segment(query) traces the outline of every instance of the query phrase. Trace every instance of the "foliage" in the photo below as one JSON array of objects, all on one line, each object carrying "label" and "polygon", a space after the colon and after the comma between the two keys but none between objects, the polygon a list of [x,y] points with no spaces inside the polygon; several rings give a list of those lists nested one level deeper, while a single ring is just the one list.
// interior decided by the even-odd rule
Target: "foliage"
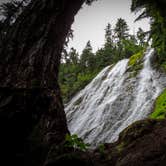
[{"label": "foliage", "polygon": [[151,29],[149,33],[150,33],[150,38],[152,38],[152,45],[156,50],[158,58],[158,63],[162,65],[162,63],[166,61],[166,11],[164,7],[166,5],[166,1],[160,0],[159,1],[153,0],[143,0],[145,1],[139,0],[132,0],[132,3],[131,10],[135,12],[142,10],[142,12],[138,18],[135,20],[139,20],[148,17],[151,19],[150,25],[151,23]]},{"label": "foliage", "polygon": [[117,151],[120,153],[123,151],[125,144],[125,142],[122,142],[116,146]]},{"label": "foliage", "polygon": [[75,95],[78,91],[82,89],[96,76],[99,71],[97,69],[91,72],[90,72],[86,70],[81,70],[80,64],[75,65],[69,64],[70,65],[65,64],[61,64],[59,76],[59,80],[61,88],[62,95],[65,103],[69,101],[73,95]]},{"label": "foliage", "polygon": [[127,38],[129,34],[128,33],[129,29],[127,24],[125,20],[121,18],[120,17],[117,21],[116,25],[115,26],[115,30],[114,28],[115,35],[118,41],[119,42],[126,38],[126,36]]},{"label": "foliage", "polygon": [[143,31],[142,28],[139,28],[137,34],[138,41],[141,46],[143,47],[146,43],[146,32]]},{"label": "foliage", "polygon": [[138,64],[143,58],[143,52],[141,51],[137,53],[130,57],[128,65],[133,67],[134,66]]},{"label": "foliage", "polygon": [[101,156],[104,156],[105,146],[104,144],[100,144],[98,148]]},{"label": "foliage", "polygon": [[125,58],[129,58],[134,54],[139,52],[143,50],[144,46],[138,45],[137,44],[135,40],[137,39],[133,38],[133,36],[130,36],[129,39],[125,40],[122,41],[124,50],[123,49],[122,57]]},{"label": "foliage", "polygon": [[161,68],[165,73],[166,71],[166,61],[164,61],[163,63],[162,61]]},{"label": "foliage", "polygon": [[82,151],[86,151],[89,145],[90,144],[85,144],[81,138],[78,138],[78,136],[76,134],[72,135],[67,134],[65,140],[65,147],[67,147],[81,150]]},{"label": "foliage", "polygon": [[162,119],[166,118],[166,88],[162,93],[157,99],[155,105],[154,111],[150,116],[150,118],[155,119]]},{"label": "foliage", "polygon": [[129,68],[128,69],[129,72],[131,72],[129,77],[135,77],[141,69],[142,69],[143,65],[142,61],[144,56],[143,51],[141,51],[137,53],[130,57],[128,64]]},{"label": "foliage", "polygon": [[80,63],[81,67],[83,70],[87,70],[88,68],[92,68],[94,63],[94,54],[92,52],[92,47],[90,41],[88,41],[81,55]]},{"label": "foliage", "polygon": [[112,24],[108,23],[105,29],[105,45],[104,43],[105,48],[109,47],[113,47],[113,39],[114,41],[113,37],[113,33],[111,27],[111,25]]}]

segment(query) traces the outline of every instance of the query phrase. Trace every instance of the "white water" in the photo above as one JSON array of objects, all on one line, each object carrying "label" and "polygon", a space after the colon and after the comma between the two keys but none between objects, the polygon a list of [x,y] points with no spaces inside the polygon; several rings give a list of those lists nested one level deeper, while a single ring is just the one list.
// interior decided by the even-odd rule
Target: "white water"
[{"label": "white water", "polygon": [[163,75],[152,69],[150,61],[153,55],[153,49],[149,49],[146,53],[144,59],[144,64],[143,68],[137,76],[133,78],[129,78],[131,73],[127,72],[128,66],[128,59],[120,60],[111,70],[111,66],[104,68],[92,82],[88,85],[74,97],[66,107],[65,110],[67,118],[68,126],[71,134],[78,134],[79,137],[83,138],[84,141],[90,143],[94,147],[101,143],[106,142],[112,142],[117,140],[119,133],[125,128],[132,123],[138,120],[146,118],[152,110],[156,97],[162,92],[166,83],[166,79]]}]

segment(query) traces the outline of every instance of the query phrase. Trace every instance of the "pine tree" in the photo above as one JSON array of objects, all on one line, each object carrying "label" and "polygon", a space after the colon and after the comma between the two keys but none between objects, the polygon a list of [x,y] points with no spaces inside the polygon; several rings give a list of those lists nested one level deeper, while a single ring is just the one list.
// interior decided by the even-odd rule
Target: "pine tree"
[{"label": "pine tree", "polygon": [[139,44],[143,47],[144,46],[146,42],[145,41],[146,33],[141,29],[143,28],[139,28],[137,32],[137,37],[139,41]]},{"label": "pine tree", "polygon": [[128,25],[127,24],[125,20],[121,18],[119,18],[116,23],[114,30],[116,41],[117,44],[116,49],[116,58],[114,58],[118,60],[124,58],[125,58],[124,51],[124,41],[128,39],[129,35],[128,31],[129,31]]},{"label": "pine tree", "polygon": [[92,47],[90,41],[88,41],[81,55],[80,64],[82,67],[82,69],[87,69],[88,70],[92,68],[93,68],[94,64],[94,54],[92,52]]},{"label": "pine tree", "polygon": [[127,38],[129,35],[128,31],[129,31],[128,25],[127,24],[125,20],[121,18],[119,18],[116,23],[114,31],[115,32],[115,36],[117,40],[117,42],[121,42],[122,40]]},{"label": "pine tree", "polygon": [[111,47],[112,49],[113,45],[113,33],[111,27],[111,25],[112,24],[108,23],[105,29],[105,45],[103,46],[107,47]]},{"label": "pine tree", "polygon": [[79,61],[79,60],[78,57],[79,59],[79,54],[77,52],[75,48],[74,50],[73,46],[70,50],[69,55],[70,63],[74,65],[77,65]]}]

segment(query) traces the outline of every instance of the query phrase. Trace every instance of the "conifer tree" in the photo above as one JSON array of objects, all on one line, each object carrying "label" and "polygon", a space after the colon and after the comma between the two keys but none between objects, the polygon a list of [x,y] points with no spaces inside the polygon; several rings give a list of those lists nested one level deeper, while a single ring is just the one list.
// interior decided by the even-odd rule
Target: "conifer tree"
[{"label": "conifer tree", "polygon": [[114,58],[118,60],[119,59],[125,58],[125,55],[123,55],[124,49],[124,41],[128,39],[129,35],[128,31],[129,31],[128,25],[127,24],[125,20],[121,18],[119,18],[116,23],[114,30],[116,41],[117,44],[116,49],[116,58]]},{"label": "conifer tree", "polygon": [[82,52],[80,62],[83,69],[85,69],[89,70],[89,68],[92,68],[94,64],[94,55],[92,51],[92,47],[90,41],[88,41],[83,51]]},{"label": "conifer tree", "polygon": [[108,23],[105,29],[105,45],[103,46],[108,47],[113,47],[113,33],[111,28],[111,24],[109,23]]},{"label": "conifer tree", "polygon": [[79,58],[79,55],[76,50],[75,48],[74,50],[73,46],[70,50],[69,55],[69,57],[71,64],[76,65],[77,65],[79,61],[78,56]]},{"label": "conifer tree", "polygon": [[137,37],[139,41],[139,44],[142,46],[144,46],[146,42],[145,41],[146,34],[145,33],[142,29],[143,28],[139,28],[137,32]]},{"label": "conifer tree", "polygon": [[127,38],[129,35],[128,31],[129,31],[128,25],[127,24],[125,20],[121,18],[119,18],[116,23],[114,31],[115,32],[115,36],[117,40],[117,42],[121,42],[122,40]]}]

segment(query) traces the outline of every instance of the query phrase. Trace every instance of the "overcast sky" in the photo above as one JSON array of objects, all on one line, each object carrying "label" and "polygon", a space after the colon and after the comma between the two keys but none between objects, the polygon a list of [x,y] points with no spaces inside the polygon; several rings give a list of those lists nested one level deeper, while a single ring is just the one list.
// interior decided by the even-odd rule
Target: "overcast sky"
[{"label": "overcast sky", "polygon": [[[131,0],[99,0],[95,2],[90,6],[84,5],[82,8],[75,17],[75,21],[73,25],[72,24],[72,28],[74,31],[74,38],[69,44],[69,48],[72,47],[76,48],[79,52],[80,53],[85,46],[88,40],[90,40],[93,48],[94,53],[98,48],[101,48],[104,42],[104,33],[105,35],[104,29],[109,21],[114,28],[114,26],[117,20],[117,18],[122,18],[126,20],[130,28],[130,33],[133,33],[132,34],[137,31],[138,27],[140,27],[145,30],[149,30],[149,20],[147,19],[134,23],[134,19],[138,16],[133,13],[130,12]],[[0,0],[0,2],[5,2],[10,0]]]},{"label": "overcast sky", "polygon": [[95,51],[103,45],[104,41],[104,34],[105,34],[104,30],[108,22],[109,22],[114,26],[117,20],[117,18],[122,18],[126,20],[130,28],[130,33],[133,33],[132,34],[137,31],[138,27],[140,27],[145,30],[149,30],[149,20],[147,19],[134,23],[135,18],[139,15],[135,15],[135,14],[130,12],[131,0],[99,0],[96,2],[92,2],[94,3],[90,6],[84,5],[83,7],[78,13],[75,17],[75,21],[72,27],[74,31],[74,37],[73,41],[70,41],[69,46],[69,47],[73,47],[77,49],[80,53],[85,46],[88,40],[90,40],[93,48],[94,48],[93,51]]},{"label": "overcast sky", "polygon": [[6,2],[10,0],[0,0],[0,3]]}]

